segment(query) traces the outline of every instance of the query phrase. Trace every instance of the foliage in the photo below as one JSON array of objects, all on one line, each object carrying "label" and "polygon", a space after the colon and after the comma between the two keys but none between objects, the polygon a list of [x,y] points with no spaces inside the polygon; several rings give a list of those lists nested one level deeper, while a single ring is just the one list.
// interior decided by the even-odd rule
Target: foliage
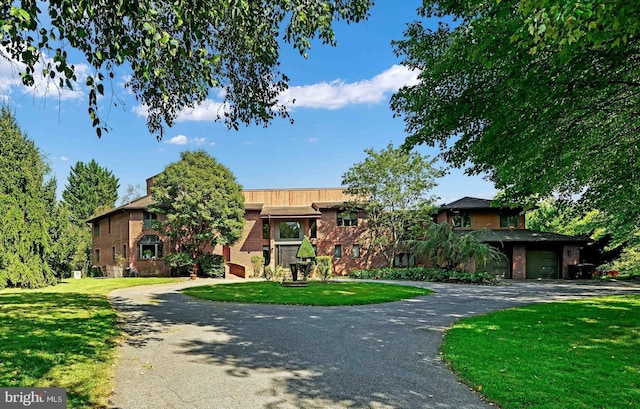
[{"label": "foliage", "polygon": [[93,158],[90,162],[86,163],[79,161],[72,167],[68,177],[68,181],[62,193],[63,200],[68,206],[72,214],[72,219],[77,226],[85,226],[86,220],[100,211],[108,210],[114,208],[118,195],[118,190],[119,186],[118,179],[107,168],[100,166]]},{"label": "foliage", "polygon": [[241,236],[244,224],[244,199],[241,188],[231,171],[202,150],[193,152],[182,152],[180,161],[169,164],[162,173],[155,177],[151,190],[154,204],[148,208],[152,212],[166,215],[165,219],[159,222],[159,227],[171,240],[175,248],[190,255],[196,262],[193,267],[195,276],[198,270],[198,263],[202,255],[211,251],[218,245],[233,245]]},{"label": "foliage", "polygon": [[305,235],[298,249],[296,254],[296,258],[303,259],[303,260],[308,259],[316,259],[316,254],[311,243],[310,244],[309,238]]},{"label": "foliage", "polygon": [[317,266],[317,270],[322,281],[326,281],[332,276],[331,256],[318,256],[316,259]]},{"label": "foliage", "polygon": [[285,275],[283,267],[279,265],[276,265],[273,269],[270,265],[265,267],[264,276],[266,281],[280,281],[284,279],[284,275]]},{"label": "foliage", "polygon": [[265,260],[263,256],[255,256],[255,255],[251,257],[251,261],[253,273],[253,277],[260,277],[262,270],[263,272]]},{"label": "foliage", "polygon": [[0,110],[0,267],[0,289],[8,286],[39,287],[55,283],[55,277],[47,261],[51,253],[51,239],[49,235],[52,222],[48,211],[50,206],[51,186],[46,186],[44,179],[49,170],[40,152],[32,141],[23,134],[8,108],[4,107]]},{"label": "foliage", "polygon": [[429,260],[433,264],[445,270],[450,271],[458,268],[461,264],[475,261],[476,265],[485,265],[491,262],[496,261],[503,256],[500,252],[491,246],[478,240],[474,234],[483,230],[473,231],[458,235],[448,223],[445,222],[441,223],[431,223],[420,236],[423,238],[413,241],[414,253]]},{"label": "foliage", "polygon": [[354,282],[312,282],[305,287],[292,288],[282,286],[275,282],[251,282],[193,287],[182,290],[185,294],[198,298],[217,301],[270,304],[330,306],[345,305],[361,305],[388,302],[432,294],[430,290],[412,286],[378,283]]},{"label": "foliage", "polygon": [[387,267],[367,270],[352,270],[348,273],[350,278],[359,279],[376,279],[391,280],[414,281],[441,282],[447,282],[451,278],[455,276],[462,283],[473,284],[494,285],[499,282],[495,276],[485,272],[446,271],[440,268],[426,267],[416,266],[418,267],[398,268]]},{"label": "foliage", "polygon": [[[553,409],[576,408],[619,408],[633,406],[640,400],[639,377],[637,369],[640,365],[638,326],[640,311],[640,295],[629,295],[568,301],[525,306],[460,320],[447,333],[440,349],[443,357],[469,387],[482,393],[487,400],[502,408],[538,408]],[[610,393],[615,384],[616,394]]]},{"label": "foliage", "polygon": [[626,247],[623,251],[618,259],[605,265],[598,267],[600,270],[613,271],[618,271],[621,277],[619,278],[636,277],[640,278],[640,245]]},{"label": "foliage", "polygon": [[132,202],[144,196],[141,186],[138,184],[134,185],[128,184],[124,194],[118,199],[118,207]]},{"label": "foliage", "polygon": [[426,193],[436,186],[435,179],[443,176],[443,172],[434,167],[435,161],[418,153],[396,148],[390,143],[387,147],[379,152],[369,149],[364,150],[367,155],[364,161],[354,164],[342,177],[342,183],[347,193],[355,196],[351,207],[365,209],[368,239],[368,250],[382,254],[390,267],[397,250],[407,238],[406,233],[412,225],[421,224],[429,219],[434,208],[432,204],[434,197],[425,197]]},{"label": "foliage", "polygon": [[199,268],[201,273],[208,277],[217,278],[224,278],[225,274],[225,263],[224,259],[221,255],[208,253],[204,253],[199,257],[198,262]]},{"label": "foliage", "polygon": [[67,387],[67,408],[97,408],[108,407],[107,400],[113,391],[113,372],[115,360],[115,353],[122,335],[117,322],[117,316],[107,298],[108,293],[117,288],[141,285],[175,282],[175,279],[159,278],[118,278],[106,280],[85,279],[64,281],[58,285],[37,290],[7,289],[0,291],[0,336],[2,343],[0,350],[0,386],[5,387]]},{"label": "foliage", "polygon": [[[99,138],[108,128],[99,113],[100,97],[123,69],[131,70],[125,85],[146,108],[148,129],[161,137],[164,125],[171,126],[182,109],[191,108],[205,101],[212,88],[217,88],[224,97],[222,117],[228,125],[237,129],[239,123],[268,124],[275,116],[288,117],[286,106],[277,98],[287,86],[288,78],[278,69],[280,40],[289,43],[305,57],[311,46],[310,40],[317,36],[324,43],[335,44],[332,22],[342,19],[354,23],[367,17],[371,0],[289,0],[176,2],[143,0],[132,2],[58,0],[39,2],[32,1],[6,2],[0,9],[0,21],[2,29],[2,57],[14,62],[26,87],[37,86],[41,77],[55,82],[59,88],[73,89],[81,79],[89,89],[88,102],[89,116]],[[85,79],[83,69],[69,61],[68,48],[81,53],[91,67]],[[118,106],[117,98],[106,102]]]},{"label": "foliage", "polygon": [[172,268],[171,274],[175,276],[179,276],[188,275],[193,268],[195,262],[191,255],[187,253],[183,252],[174,252],[163,256],[164,263],[168,265]]},{"label": "foliage", "polygon": [[396,114],[404,117],[407,133],[406,148],[422,143],[443,149],[442,157],[453,166],[466,167],[469,174],[487,174],[499,190],[503,190],[506,204],[534,204],[538,199],[557,194],[567,198],[579,194],[579,203],[584,209],[600,211],[602,220],[618,243],[634,238],[640,224],[640,171],[638,133],[640,122],[640,66],[638,62],[640,47],[638,4],[620,0],[605,3],[595,2],[526,0],[522,2],[473,0],[463,2],[426,0],[419,16],[436,17],[442,20],[437,30],[427,30],[420,21],[409,25],[403,40],[395,42],[396,52],[404,57],[403,65],[421,71],[419,84],[402,88],[393,98],[391,105]]}]

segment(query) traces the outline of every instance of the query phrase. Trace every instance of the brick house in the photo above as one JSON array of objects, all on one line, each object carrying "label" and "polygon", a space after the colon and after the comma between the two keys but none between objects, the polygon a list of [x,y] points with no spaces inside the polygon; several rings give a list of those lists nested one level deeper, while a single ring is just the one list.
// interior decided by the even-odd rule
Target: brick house
[{"label": "brick house", "polygon": [[[230,274],[242,277],[250,276],[252,272],[251,257],[255,255],[265,256],[266,264],[271,266],[280,265],[286,267],[295,260],[296,251],[304,236],[308,236],[318,255],[331,256],[334,274],[345,275],[352,269],[378,267],[386,265],[383,257],[367,251],[363,211],[344,211],[344,204],[351,199],[341,188],[311,188],[307,189],[274,189],[244,190],[245,204],[245,225],[242,237],[235,245],[215,249],[216,253],[223,254]],[[93,265],[100,266],[109,276],[113,275],[117,254],[125,257],[125,267],[135,268],[141,276],[171,275],[171,268],[163,263],[163,256],[171,251],[169,240],[151,227],[157,216],[147,211],[152,199],[149,190],[152,177],[147,182],[147,196],[89,219],[93,232],[92,249]]]},{"label": "brick house", "polygon": [[436,217],[436,223],[447,222],[460,234],[481,230],[476,235],[480,240],[494,246],[506,256],[500,261],[487,266],[468,266],[470,270],[482,269],[505,278],[520,279],[530,279],[543,278],[547,279],[568,278],[568,266],[578,264],[580,260],[580,251],[589,239],[582,237],[570,236],[527,230],[525,224],[525,216],[522,208],[495,207],[490,200],[467,197],[458,200],[440,207]]}]

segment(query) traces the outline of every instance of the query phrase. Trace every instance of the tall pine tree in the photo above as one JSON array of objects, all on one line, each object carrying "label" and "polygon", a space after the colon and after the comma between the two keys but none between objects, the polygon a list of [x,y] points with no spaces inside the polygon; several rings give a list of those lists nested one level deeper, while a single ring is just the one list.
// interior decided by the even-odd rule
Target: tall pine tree
[{"label": "tall pine tree", "polygon": [[84,225],[85,221],[97,212],[110,209],[114,207],[118,197],[118,192],[119,185],[118,180],[111,171],[101,166],[93,159],[88,164],[79,161],[71,168],[71,172],[68,178],[68,182],[62,194],[63,199],[71,211],[73,220],[77,225]]},{"label": "tall pine tree", "polygon": [[37,147],[21,131],[15,119],[6,106],[0,109],[0,288],[8,286],[39,287],[55,283],[55,277],[46,260],[50,249],[50,238],[49,233],[50,221],[47,204],[50,194],[49,183],[45,184],[45,177],[49,169]]}]

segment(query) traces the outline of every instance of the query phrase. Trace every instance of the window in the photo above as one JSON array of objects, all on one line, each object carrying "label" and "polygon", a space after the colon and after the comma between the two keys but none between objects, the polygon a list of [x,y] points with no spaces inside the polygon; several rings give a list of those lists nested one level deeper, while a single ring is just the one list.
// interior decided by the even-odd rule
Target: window
[{"label": "window", "polygon": [[310,222],[310,228],[309,226],[310,233],[309,231],[310,238],[317,238],[317,220],[315,219],[311,219]]},{"label": "window", "polygon": [[124,243],[123,248],[122,255],[125,260],[127,259],[127,245],[125,244]]},{"label": "window", "polygon": [[262,238],[265,239],[270,239],[270,231],[269,220],[263,219],[262,222]]},{"label": "window", "polygon": [[162,258],[162,250],[163,244],[159,237],[155,235],[144,235],[142,239],[138,243],[139,254],[138,257],[142,259]]},{"label": "window", "polygon": [[413,266],[415,265],[413,256],[412,256],[408,253],[399,253],[395,255],[394,260],[394,267],[406,267]]},{"label": "window", "polygon": [[115,246],[112,246],[112,260],[115,265],[116,259],[116,250]]},{"label": "window", "polygon": [[101,250],[97,249],[95,251],[95,264],[100,263],[100,251]]},{"label": "window", "polygon": [[144,228],[153,228],[153,224],[158,220],[157,214],[152,213],[148,212],[145,211],[143,214]]},{"label": "window", "polygon": [[453,216],[453,227],[464,228],[471,228],[471,215],[470,215],[466,213],[460,213],[462,214],[457,214]]},{"label": "window", "polygon": [[266,266],[270,264],[270,247],[268,246],[263,246],[263,248],[262,253],[263,251],[264,265]]},{"label": "window", "polygon": [[334,248],[334,257],[336,258],[340,258],[342,255],[342,249],[340,244],[336,244]]},{"label": "window", "polygon": [[99,237],[100,235],[100,226],[99,221],[93,223],[93,233],[94,237]]},{"label": "window", "polygon": [[519,219],[518,215],[508,214],[501,214],[500,217],[500,227],[518,227]]},{"label": "window", "polygon": [[353,258],[359,258],[360,256],[360,247],[358,244],[354,244],[352,247],[352,254]]},{"label": "window", "polygon": [[340,226],[357,226],[357,213],[355,212],[338,212],[337,215],[337,225]]},{"label": "window", "polygon": [[112,231],[111,226],[111,217],[108,217],[108,235],[111,235]]},{"label": "window", "polygon": [[301,238],[301,226],[299,222],[279,222],[279,239],[297,239]]}]

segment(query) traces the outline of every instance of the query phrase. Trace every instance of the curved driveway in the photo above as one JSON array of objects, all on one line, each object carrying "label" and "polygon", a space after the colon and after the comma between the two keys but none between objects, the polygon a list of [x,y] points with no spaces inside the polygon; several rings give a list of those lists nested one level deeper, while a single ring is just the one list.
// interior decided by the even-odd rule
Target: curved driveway
[{"label": "curved driveway", "polygon": [[521,282],[495,287],[431,283],[409,283],[436,290],[434,295],[385,304],[345,307],[309,307],[219,303],[195,300],[181,294],[179,289],[189,286],[224,282],[219,280],[199,280],[190,282],[116,290],[110,294],[112,303],[121,313],[127,335],[120,347],[111,408],[130,409],[302,408],[491,408],[459,381],[439,358],[438,351],[444,331],[458,318],[524,304],[588,296],[640,292],[640,286],[621,283],[597,283],[573,281]]}]

